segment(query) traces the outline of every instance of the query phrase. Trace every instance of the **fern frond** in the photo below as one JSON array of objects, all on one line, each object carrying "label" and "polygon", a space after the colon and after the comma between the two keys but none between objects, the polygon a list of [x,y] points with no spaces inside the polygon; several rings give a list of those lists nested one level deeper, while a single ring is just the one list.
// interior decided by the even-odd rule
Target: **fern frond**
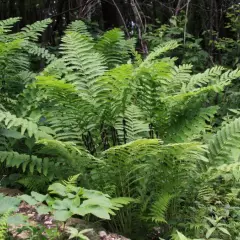
[{"label": "fern frond", "polygon": [[104,65],[104,60],[100,54],[95,51],[92,43],[84,36],[78,33],[70,32],[65,35],[62,40],[63,43],[61,44],[60,48],[63,55],[63,59],[67,67],[72,73],[68,75],[66,81],[74,83],[84,96],[88,97],[90,95],[91,97],[91,86],[96,78],[100,76],[105,72],[106,68]]},{"label": "fern frond", "polygon": [[35,79],[36,75],[36,74],[30,71],[26,70],[27,71],[21,71],[18,75],[19,78],[23,80],[22,81],[26,84],[32,83]]},{"label": "fern frond", "polygon": [[55,90],[56,92],[57,90],[56,95],[59,93],[64,91],[65,92],[68,94],[72,93],[76,93],[76,89],[75,89],[74,85],[67,83],[63,80],[59,80],[57,79],[53,76],[37,76],[36,79],[37,79],[36,83],[40,88],[45,89],[48,91],[51,91],[52,95],[53,94]]},{"label": "fern frond", "polygon": [[155,155],[159,153],[161,148],[161,141],[157,139],[140,139],[127,143],[123,145],[112,147],[102,153],[104,157],[105,156],[117,156],[121,159],[128,159],[132,156],[134,160],[140,159],[147,155],[148,156]]},{"label": "fern frond", "polygon": [[159,194],[156,198],[156,200],[152,205],[150,209],[149,217],[146,218],[148,219],[152,219],[150,220],[156,223],[166,223],[166,213],[169,207],[171,201],[174,197],[175,196],[167,193],[162,193],[164,194]]},{"label": "fern frond", "polygon": [[28,166],[30,173],[33,173],[35,171],[42,173],[46,176],[48,172],[48,166],[49,162],[47,158],[43,159],[39,158],[35,156],[31,156],[26,154],[20,154],[17,152],[0,151],[0,162],[5,163],[7,167],[13,167],[20,168],[21,165],[21,167],[23,172],[25,172]]},{"label": "fern frond", "polygon": [[130,58],[130,54],[129,54],[134,48],[135,44],[135,40],[133,39],[125,40],[124,37],[124,32],[119,29],[115,28],[104,33],[104,34],[98,41],[95,46],[96,50],[100,52],[103,55],[107,62],[109,68],[112,68],[116,66],[127,62]]},{"label": "fern frond", "polygon": [[38,21],[21,29],[21,33],[20,31],[19,36],[23,38],[28,40],[37,41],[39,37],[42,33],[48,26],[52,21],[51,19],[45,19],[41,21]]},{"label": "fern frond", "polygon": [[40,57],[44,59],[46,59],[47,63],[49,63],[55,60],[56,60],[56,58],[54,54],[49,53],[49,51],[47,49],[40,47],[35,44],[28,41],[26,41],[23,47],[29,54],[34,55]]},{"label": "fern frond", "polygon": [[7,223],[8,217],[9,217],[11,212],[10,211],[6,211],[3,215],[0,215],[0,239],[4,239],[2,240],[6,239],[7,232],[8,228],[8,224]]},{"label": "fern frond", "polygon": [[[230,161],[234,161],[234,148],[235,150],[239,149],[238,144],[239,146],[240,136],[240,118],[236,118],[236,119],[227,124],[218,131],[210,142],[209,145],[209,152],[210,152],[209,156],[212,162],[213,161],[218,160],[219,162],[220,163]],[[240,152],[236,151],[239,153],[237,154],[239,157]]]},{"label": "fern frond", "polygon": [[0,23],[0,35],[5,33],[10,32],[10,30],[13,26],[16,23],[20,21],[20,18],[18,17],[14,17],[16,18],[10,18],[5,20],[1,20]]},{"label": "fern frond", "polygon": [[[167,136],[163,139],[167,142],[189,142],[193,140],[200,140],[203,134],[211,129],[211,125],[210,124],[212,121],[218,109],[218,107],[210,107],[208,108],[202,108],[197,111],[192,113],[188,111],[184,113],[184,116],[180,117],[179,117],[175,120],[177,121],[172,123],[167,132]],[[189,117],[186,119],[185,115]]]},{"label": "fern frond", "polygon": [[187,92],[188,91],[191,91],[197,88],[206,86],[207,85],[218,85],[225,86],[231,83],[231,81],[240,77],[240,70],[237,69],[233,71],[231,70],[229,70],[222,74],[224,68],[220,66],[217,66],[210,69],[207,69],[204,73],[200,73],[192,76],[189,82],[186,87]]},{"label": "fern frond", "polygon": [[63,185],[67,186],[68,185],[76,186],[77,184],[78,179],[80,175],[81,174],[76,174],[78,175],[71,176],[67,179],[69,180],[64,180],[62,181]]},{"label": "fern frond", "polygon": [[[20,128],[21,130],[21,134],[24,135],[26,131],[29,137],[30,137],[34,136],[37,140],[41,135],[45,135],[46,136],[39,128],[37,124],[29,120],[23,118],[19,118],[9,112],[6,112],[0,111],[0,122],[4,123],[4,124],[8,129],[13,128]],[[52,138],[51,137],[49,134],[48,137]]]},{"label": "fern frond", "polygon": [[160,45],[153,50],[146,58],[143,62],[144,63],[141,63],[140,67],[145,67],[149,65],[149,63],[150,63],[162,54],[166,52],[174,49],[178,47],[179,45],[177,41],[170,41],[165,43],[161,45]]},{"label": "fern frond", "polygon": [[28,176],[24,176],[18,180],[17,179],[17,183],[21,184],[22,185],[29,191],[42,192],[46,191],[51,179],[48,177],[44,175],[26,175]]},{"label": "fern frond", "polygon": [[133,141],[138,139],[142,137],[143,138],[148,136],[149,128],[149,124],[142,120],[144,119],[142,113],[139,108],[133,105],[130,105],[126,110],[124,114],[118,118],[116,123],[114,127],[115,127],[118,133],[118,137],[119,137],[121,143],[125,143]]},{"label": "fern frond", "polygon": [[80,20],[75,20],[77,21],[74,21],[70,24],[68,25],[67,30],[67,31],[71,32],[75,32],[79,33],[84,36],[89,37],[87,38],[92,39],[92,37],[88,30],[87,26],[84,22]]},{"label": "fern frond", "polygon": [[43,139],[40,140],[35,143],[43,146],[41,149],[41,153],[43,153],[54,156],[64,158],[64,160],[66,160],[77,163],[78,162],[84,157],[84,158],[88,158],[89,160],[93,160],[95,159],[94,156],[90,155],[86,150],[75,145],[74,143],[70,142],[63,142],[55,140]]}]

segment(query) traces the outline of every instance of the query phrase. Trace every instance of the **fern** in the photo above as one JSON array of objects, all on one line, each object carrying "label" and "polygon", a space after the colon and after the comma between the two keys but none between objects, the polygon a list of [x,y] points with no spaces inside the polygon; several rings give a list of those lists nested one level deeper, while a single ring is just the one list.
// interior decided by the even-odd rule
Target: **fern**
[{"label": "fern", "polygon": [[33,43],[31,43],[27,41],[26,42],[24,48],[28,53],[42,58],[42,59],[46,59],[47,61],[47,63],[49,63],[55,60],[56,60],[56,58],[54,54],[50,54],[48,50],[44,48],[42,48],[38,46]]},{"label": "fern", "polygon": [[92,39],[92,37],[88,30],[87,26],[86,25],[83,21],[79,20],[75,20],[77,21],[74,21],[70,24],[68,25],[67,30],[67,31],[71,32],[75,32],[79,33],[84,36],[89,37],[87,38]]},{"label": "fern", "polygon": [[210,153],[209,156],[212,162],[217,160],[221,163],[226,162],[233,161],[234,157],[233,153],[234,149],[238,150],[239,137],[240,137],[239,133],[240,129],[240,119],[236,117],[236,119],[227,124],[218,131],[210,142],[209,145],[209,149]]},{"label": "fern", "polygon": [[7,129],[14,128],[20,128],[21,130],[21,134],[24,135],[26,131],[29,137],[33,137],[33,136],[37,139],[42,136],[49,137],[51,138],[51,136],[47,134],[46,134],[42,131],[40,129],[37,124],[29,120],[21,118],[19,118],[9,112],[2,112],[4,111],[0,112],[0,122],[3,122]]},{"label": "fern", "polygon": [[149,130],[149,125],[143,121],[143,117],[140,110],[136,106],[132,105],[127,108],[123,116],[122,117],[118,119],[114,127],[115,127],[118,133],[118,137],[119,137],[121,143],[125,143],[133,141],[138,139],[142,137],[147,137]]},{"label": "fern", "polygon": [[170,50],[177,48],[179,46],[177,42],[178,41],[170,41],[165,43],[161,45],[160,45],[153,50],[146,58],[143,63],[141,63],[140,67],[147,67],[148,65],[149,64],[158,57],[162,54]]},{"label": "fern", "polygon": [[10,215],[10,211],[6,211],[3,215],[0,216],[0,239],[5,239],[7,234],[8,227],[7,222],[7,220]]},{"label": "fern", "polygon": [[38,21],[30,25],[28,25],[22,29],[20,34],[19,35],[19,36],[24,38],[28,40],[37,41],[42,32],[46,29],[48,25],[52,22],[51,19],[45,19],[41,21]]},{"label": "fern", "polygon": [[[21,184],[21,185],[29,191],[44,192],[46,191],[48,186],[51,182],[51,178],[48,173],[47,176],[43,175],[35,175],[34,174],[30,175],[22,176],[18,181],[17,179],[17,183]],[[48,168],[48,172],[49,174],[49,170]]]},{"label": "fern", "polygon": [[[167,134],[165,138],[164,137],[165,141],[170,142],[186,142],[194,140],[200,140],[204,132],[206,133],[207,131],[211,130],[211,126],[210,124],[214,118],[214,116],[216,113],[218,109],[218,107],[208,107],[210,108],[205,108],[201,109],[197,112],[192,115],[191,111],[189,112],[184,112],[184,114],[182,118],[178,118],[178,124],[173,123],[172,127],[169,129]],[[183,117],[187,115],[188,116],[187,120],[185,117]]]},{"label": "fern", "polygon": [[153,203],[150,209],[149,217],[151,220],[152,221],[156,223],[166,223],[166,213],[169,207],[170,203],[170,202],[174,196],[167,193],[164,193],[162,196],[161,194],[155,198],[158,199]]},{"label": "fern", "polygon": [[115,28],[106,32],[98,41],[95,46],[96,50],[98,50],[105,58],[109,68],[112,68],[117,66],[118,65],[125,63],[129,60],[130,56],[130,52],[134,49],[135,44],[135,40],[133,39],[125,40],[124,37],[124,32],[123,32],[119,29]]},{"label": "fern", "polygon": [[6,166],[9,167],[14,167],[18,168],[21,166],[23,172],[25,172],[28,166],[28,168],[30,173],[32,173],[35,171],[42,173],[46,176],[48,172],[48,170],[49,160],[45,158],[44,160],[35,156],[31,156],[26,154],[20,154],[17,152],[4,151],[0,151],[0,162],[5,162]]},{"label": "fern", "polygon": [[15,18],[10,18],[5,20],[1,20],[0,23],[0,35],[3,34],[10,32],[10,30],[14,25],[16,23],[21,20],[19,19],[21,18],[17,17]]},{"label": "fern", "polygon": [[70,176],[67,181],[65,180],[62,181],[63,185],[68,186],[68,185],[75,186],[77,185],[78,177],[79,179],[80,174],[76,174],[78,175]]},{"label": "fern", "polygon": [[63,54],[64,54],[63,58],[68,68],[72,73],[68,75],[67,81],[74,83],[77,87],[82,93],[82,95],[88,97],[89,94],[91,96],[90,88],[95,78],[102,75],[105,71],[105,67],[103,63],[104,61],[100,54],[93,50],[93,45],[86,37],[78,33],[70,32],[65,35],[62,40],[63,42],[60,48]]}]

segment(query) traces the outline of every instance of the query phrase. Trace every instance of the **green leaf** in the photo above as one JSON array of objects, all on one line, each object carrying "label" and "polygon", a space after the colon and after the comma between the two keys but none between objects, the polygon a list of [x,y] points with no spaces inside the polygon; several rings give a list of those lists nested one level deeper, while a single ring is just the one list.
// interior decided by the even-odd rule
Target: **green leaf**
[{"label": "green leaf", "polygon": [[35,198],[38,202],[42,202],[46,200],[48,196],[49,195],[43,195],[33,191],[31,192],[31,196]]},{"label": "green leaf", "polygon": [[85,214],[92,214],[99,218],[104,219],[110,220],[110,216],[107,210],[104,208],[100,206],[97,206],[91,205],[85,208]]},{"label": "green leaf", "polygon": [[72,216],[72,213],[70,211],[62,210],[58,210],[60,211],[55,211],[54,214],[54,219],[58,221],[62,221],[64,222]]},{"label": "green leaf", "polygon": [[61,200],[55,200],[52,206],[54,208],[52,209],[61,210],[67,210],[69,206],[69,204],[65,204],[67,203]]},{"label": "green leaf", "polygon": [[222,227],[218,227],[219,230],[224,233],[230,236],[231,236],[231,235],[227,229]]},{"label": "green leaf", "polygon": [[213,227],[209,229],[208,230],[206,234],[206,238],[208,239],[213,233],[216,229],[216,227]]},{"label": "green leaf", "polygon": [[111,208],[112,207],[112,203],[111,203],[110,199],[107,198],[103,196],[99,197],[98,197],[90,199],[83,201],[83,204],[82,202],[81,207],[87,207],[92,205],[96,205],[107,208]]},{"label": "green leaf", "polygon": [[8,138],[21,139],[26,137],[19,132],[14,130],[4,129],[2,129],[1,131],[1,135],[2,135]]},{"label": "green leaf", "polygon": [[51,185],[50,185],[48,189],[49,192],[53,194],[57,194],[64,197],[67,196],[66,189],[66,188],[63,184],[59,183],[55,183]]},{"label": "green leaf", "polygon": [[40,206],[37,208],[36,209],[39,215],[47,214],[53,210],[49,207],[47,206]]},{"label": "green leaf", "polygon": [[37,201],[32,197],[28,195],[22,195],[18,197],[23,200],[29,204],[30,205],[35,205],[39,203],[38,201]]},{"label": "green leaf", "polygon": [[20,199],[13,197],[4,196],[0,195],[0,214],[3,214],[8,211],[15,211],[20,203],[21,201]]},{"label": "green leaf", "polygon": [[15,214],[15,215],[8,217],[7,222],[9,224],[18,225],[22,225],[27,223],[27,217],[21,214]]},{"label": "green leaf", "polygon": [[177,236],[179,240],[188,240],[188,238],[181,233],[182,232],[177,231]]}]

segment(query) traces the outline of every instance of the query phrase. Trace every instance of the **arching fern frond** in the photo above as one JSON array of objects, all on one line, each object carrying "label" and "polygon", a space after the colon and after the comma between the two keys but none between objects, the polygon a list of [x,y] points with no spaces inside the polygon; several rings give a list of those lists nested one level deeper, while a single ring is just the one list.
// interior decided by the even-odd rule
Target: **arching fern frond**
[{"label": "arching fern frond", "polygon": [[0,111],[0,122],[4,123],[4,124],[8,129],[13,128],[20,128],[22,136],[23,135],[24,135],[26,131],[29,137],[33,137],[33,136],[37,139],[41,136],[43,136],[51,138],[51,136],[41,131],[37,124],[29,120],[23,118],[19,118],[9,112],[6,112]]},{"label": "arching fern frond", "polygon": [[5,20],[1,20],[0,23],[0,35],[6,33],[10,32],[10,30],[14,25],[16,23],[20,21],[20,18],[18,17],[14,17],[16,18],[10,18]]},{"label": "arching fern frond", "polygon": [[37,56],[43,58],[41,59],[45,59],[47,62],[48,63],[52,62],[52,61],[56,60],[56,58],[54,54],[49,53],[49,51],[45,48],[40,47],[38,46],[34,43],[32,43],[28,41],[26,41],[24,45],[24,48],[29,54]]},{"label": "arching fern frond", "polygon": [[179,45],[177,41],[169,41],[165,43],[161,45],[160,45],[153,50],[146,58],[143,62],[144,63],[141,63],[140,67],[142,67],[146,66],[162,54],[166,52],[174,49],[178,47]]},{"label": "arching fern frond", "polygon": [[42,139],[36,142],[36,144],[38,144],[42,146],[40,152],[46,154],[57,157],[61,157],[65,160],[69,161],[73,163],[77,163],[78,162],[83,158],[91,160],[95,160],[94,156],[90,155],[83,147],[81,148],[75,144],[71,142],[63,142],[56,140]]},{"label": "arching fern frond", "polygon": [[207,85],[216,85],[225,86],[231,83],[231,81],[239,77],[240,77],[240,70],[236,69],[237,70],[229,70],[223,73],[224,68],[220,66],[217,66],[210,69],[207,69],[204,73],[200,73],[192,76],[189,82],[186,87],[187,92],[188,91],[191,91],[195,89],[200,87],[204,87]]},{"label": "arching fern frond", "polygon": [[[164,140],[168,142],[188,142],[194,140],[200,140],[203,134],[211,129],[211,125],[210,124],[212,121],[218,109],[218,107],[212,107],[206,108],[202,108],[195,112],[196,111],[185,112],[183,116],[176,119],[177,123],[172,123],[171,127],[168,128],[167,134]],[[188,118],[184,117],[188,115]]]},{"label": "arching fern frond", "polygon": [[39,158],[35,156],[31,156],[26,154],[21,154],[17,152],[1,151],[0,152],[0,162],[6,164],[6,167],[13,167],[20,168],[21,166],[22,171],[25,172],[27,168],[28,170],[29,168],[29,172],[32,173],[35,171],[41,173],[42,173],[46,176],[48,173],[48,169],[49,161],[47,158],[43,159]]},{"label": "arching fern frond", "polygon": [[144,157],[144,155],[149,155],[153,154],[154,155],[158,153],[160,149],[161,145],[162,142],[158,139],[140,139],[133,141],[126,144],[114,147],[112,147],[102,153],[107,156],[109,155],[116,156],[120,156],[124,158],[127,157],[132,156],[136,159]]},{"label": "arching fern frond", "polygon": [[30,25],[25,26],[27,27],[22,28],[21,32],[18,34],[20,38],[23,38],[28,40],[37,41],[39,37],[42,33],[48,26],[52,21],[51,19],[45,19],[41,21],[38,21]]}]

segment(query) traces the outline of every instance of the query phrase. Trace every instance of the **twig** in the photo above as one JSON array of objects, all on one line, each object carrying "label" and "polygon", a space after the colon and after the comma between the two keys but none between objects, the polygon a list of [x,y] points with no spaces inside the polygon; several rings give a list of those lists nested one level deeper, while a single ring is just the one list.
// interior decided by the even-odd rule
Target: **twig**
[{"label": "twig", "polygon": [[120,10],[117,5],[115,1],[116,0],[112,0],[114,5],[116,8],[119,14],[119,16],[120,16],[125,28],[127,34],[130,39],[130,34],[129,33],[125,22]]},{"label": "twig", "polygon": [[192,0],[188,0],[187,5],[185,19],[184,34],[184,46],[186,43],[186,35],[187,27],[188,17],[189,5],[191,1]]}]

